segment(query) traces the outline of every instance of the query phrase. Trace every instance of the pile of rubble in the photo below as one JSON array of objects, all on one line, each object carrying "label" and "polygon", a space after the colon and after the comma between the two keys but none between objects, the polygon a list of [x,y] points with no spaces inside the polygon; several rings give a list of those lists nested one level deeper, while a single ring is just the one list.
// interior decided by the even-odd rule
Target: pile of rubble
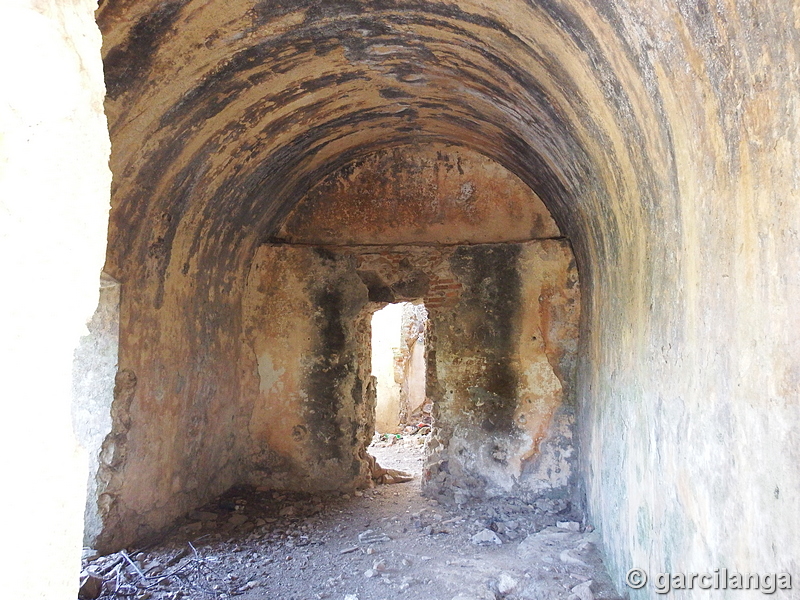
[{"label": "pile of rubble", "polygon": [[[237,488],[229,492],[210,505],[191,513],[165,535],[167,542],[133,551],[124,550],[101,558],[89,549],[85,549],[79,599],[86,600],[129,597],[145,600],[152,598],[212,597],[221,598],[239,595],[256,585],[246,577],[250,566],[258,562],[268,566],[273,559],[260,556],[255,548],[264,544],[278,543],[285,547],[301,547],[310,543],[309,536],[305,534],[328,501],[343,501],[345,497],[337,494],[332,498],[316,495],[288,494],[250,488]],[[254,550],[242,555],[246,547]]]}]

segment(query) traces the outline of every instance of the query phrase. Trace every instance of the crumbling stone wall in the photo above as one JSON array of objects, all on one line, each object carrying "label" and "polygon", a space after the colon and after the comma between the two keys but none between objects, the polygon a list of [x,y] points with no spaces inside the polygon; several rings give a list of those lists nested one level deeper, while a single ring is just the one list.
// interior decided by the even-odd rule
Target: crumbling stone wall
[{"label": "crumbling stone wall", "polygon": [[[400,402],[399,419],[401,423],[412,425],[418,425],[420,419],[429,418],[429,413],[425,414],[425,406],[431,406],[426,400],[425,359],[425,344],[428,315],[427,310],[423,303],[415,304],[409,303],[404,305],[401,321],[401,345],[398,366],[400,386]],[[416,415],[417,422],[413,422]]]},{"label": "crumbling stone wall", "polygon": [[[351,162],[324,178],[305,195],[286,219],[276,239],[282,242],[260,246],[253,263],[244,299],[245,355],[255,355],[257,364],[244,369],[259,375],[242,389],[255,405],[249,427],[252,465],[245,468],[249,482],[289,489],[343,489],[366,484],[364,454],[373,430],[375,392],[369,390],[369,319],[373,311],[389,302],[422,301],[429,312],[430,343],[426,349],[428,395],[435,405],[436,425],[425,484],[429,493],[460,501],[472,496],[507,494],[547,494],[567,496],[575,475],[577,455],[574,445],[574,387],[579,297],[576,266],[568,242],[559,238],[514,243],[517,238],[557,238],[559,231],[540,199],[513,174],[476,152],[441,144],[407,146],[375,153]],[[403,245],[380,244],[386,239],[400,241]],[[486,239],[507,243],[475,244]]]},{"label": "crumbling stone wall", "polygon": [[534,496],[542,494],[568,496],[576,474],[577,454],[574,441],[574,411],[573,380],[575,373],[579,308],[578,276],[568,243],[554,240],[516,244],[457,247],[448,260],[460,289],[454,305],[431,309],[431,352],[435,352],[434,380],[428,383],[435,406],[436,427],[426,474],[429,491],[462,501],[472,496],[520,494]]},{"label": "crumbling stone wall", "polygon": [[577,271],[567,242],[552,240],[511,244],[434,247],[337,247],[328,249],[270,244],[259,248],[246,295],[245,314],[247,344],[255,356],[258,375],[249,389],[256,399],[249,430],[254,445],[249,478],[255,484],[298,490],[347,489],[368,484],[364,452],[372,437],[375,400],[369,389],[369,315],[387,302],[422,300],[429,311],[428,392],[435,405],[434,437],[425,477],[427,492],[459,501],[475,496],[508,494],[569,496],[577,458],[574,442],[574,397],[570,396],[575,369],[579,302]]},{"label": "crumbling stone wall", "polygon": [[[266,430],[261,405],[253,405],[264,397],[257,376],[268,382],[270,367],[262,360],[266,342],[253,342],[254,316],[245,314],[254,301],[247,278],[253,275],[259,237],[247,218],[236,220],[229,212],[221,221],[209,220],[204,207],[190,202],[189,188],[179,194],[188,204],[165,207],[152,227],[122,226],[146,205],[126,203],[113,212],[112,239],[105,270],[125,287],[120,309],[120,349],[113,424],[101,454],[97,503],[104,528],[93,544],[104,551],[153,535],[179,516],[241,481],[254,481],[282,487],[289,473],[297,479],[291,486],[315,489],[324,475],[329,487],[351,487],[365,475],[363,457],[350,458],[357,444],[351,439],[325,459],[331,462],[315,474],[279,465],[278,457],[295,465],[310,457],[311,437],[295,447],[299,453],[290,461],[290,437]],[[558,236],[559,231],[541,200],[521,180],[483,155],[443,144],[414,144],[389,153],[370,154],[333,171],[298,202],[298,211],[285,217],[292,225],[281,232],[298,245],[320,245],[304,219],[317,219],[315,210],[326,211],[352,193],[366,200],[365,187],[384,181],[381,202],[362,205],[364,219],[339,232],[343,238],[375,242],[383,230],[379,224],[422,193],[425,203],[438,207],[435,221],[427,211],[400,230],[405,239],[433,245],[434,240],[482,240],[486,230],[503,242],[519,235]],[[398,273],[390,286],[380,282],[380,268],[355,266],[358,279],[366,284],[367,301],[374,303],[420,298],[425,289],[429,307],[451,306],[461,286],[430,245],[433,258],[412,268],[397,252],[387,266]],[[359,382],[365,395],[369,393],[367,374],[348,375],[333,385],[331,371],[353,369],[352,356],[339,354],[317,368],[318,387],[329,385],[351,398],[358,393],[338,388]],[[317,430],[330,441],[340,434],[338,427],[359,439],[369,439],[367,417],[345,416],[336,408],[327,414],[332,422]],[[272,309],[274,319],[263,335],[281,337],[279,322],[293,318],[300,332],[303,319],[328,321],[318,312],[295,313],[303,303],[290,296],[280,309]],[[318,346],[296,347],[295,355],[318,353]],[[290,291],[271,287],[272,294],[281,299]],[[345,293],[342,279],[330,292]],[[400,160],[387,179],[386,166]],[[366,321],[354,329],[367,332]],[[322,337],[333,335],[331,331],[316,331]]]},{"label": "crumbling stone wall", "polygon": [[[238,373],[231,344],[216,345],[230,330],[239,347],[238,302],[249,259],[312,184],[356,156],[425,138],[479,149],[518,175],[547,201],[580,262],[584,305],[578,391],[587,501],[620,583],[632,564],[655,568],[742,565],[752,571],[798,571],[800,529],[797,514],[800,364],[797,263],[800,258],[798,8],[787,0],[713,3],[679,0],[671,3],[486,0],[398,2],[141,1],[100,3],[114,184],[107,270],[140,299],[123,303],[122,361],[137,374],[124,487],[147,491],[122,522],[156,524],[220,488],[235,472],[235,434],[242,424],[222,407],[236,406]],[[22,447],[48,447],[49,455],[5,464],[5,477],[27,491],[9,498],[7,533],[19,561],[6,589],[10,595],[47,596],[69,589],[75,572],[57,559],[77,555],[78,526],[68,517],[80,503],[68,404],[72,355],[81,324],[94,308],[102,248],[106,147],[94,12],[97,2],[3,2],[4,73],[0,183],[3,191],[3,281],[15,291],[6,297],[4,392],[13,400],[4,453],[14,457]],[[199,487],[187,473],[201,465],[182,456],[193,451],[210,464]],[[177,435],[208,440],[173,450],[170,440]],[[33,520],[23,520],[32,498],[48,500]],[[184,411],[195,428],[171,426]],[[175,359],[161,364],[149,357],[174,351]],[[152,471],[131,468],[140,461],[158,466]],[[151,380],[174,383],[161,391]],[[199,338],[183,346],[172,339]],[[134,526],[116,544],[140,531]]]},{"label": "crumbling stone wall", "polygon": [[[182,276],[168,281],[161,300],[159,280],[135,269],[114,269],[115,278],[122,281],[124,290],[120,308],[120,348],[112,414],[112,429],[104,442],[100,459],[98,503],[104,528],[93,544],[103,552],[152,536],[179,516],[230,488],[240,477],[240,459],[245,447],[246,410],[240,403],[241,310],[237,285],[225,290],[207,288],[198,293]],[[140,275],[145,283],[136,283]]]}]

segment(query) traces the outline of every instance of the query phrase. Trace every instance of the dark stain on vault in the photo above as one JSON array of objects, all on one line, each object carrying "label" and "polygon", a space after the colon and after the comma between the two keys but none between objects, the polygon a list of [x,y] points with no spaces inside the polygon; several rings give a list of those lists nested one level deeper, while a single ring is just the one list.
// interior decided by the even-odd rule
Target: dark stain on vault
[{"label": "dark stain on vault", "polygon": [[383,88],[379,90],[380,95],[384,98],[388,99],[392,99],[411,98],[411,94],[408,93],[401,89],[397,88],[390,88]]},{"label": "dark stain on vault", "polygon": [[[332,162],[311,172],[302,172],[302,163],[326,145],[360,128],[379,127],[392,131],[390,138],[379,134],[385,142],[398,142],[405,138],[430,136],[421,120],[434,118],[493,141],[502,163],[525,176],[536,192],[552,201],[566,203],[564,189],[544,189],[561,183],[548,169],[531,169],[531,165],[545,165],[539,156],[523,165],[509,165],[510,157],[531,156],[531,144],[501,122],[500,115],[481,114],[480,108],[452,98],[442,104],[412,97],[411,88],[388,86],[377,89],[385,99],[409,99],[409,103],[401,111],[375,108],[349,111],[324,121],[328,104],[324,98],[270,120],[269,113],[277,106],[288,106],[309,93],[336,92],[336,87],[361,78],[366,82],[373,76],[363,69],[296,80],[292,84],[260,96],[260,101],[245,107],[240,119],[218,126],[218,130],[204,133],[205,124],[248,90],[269,80],[275,73],[285,73],[336,47],[347,47],[353,59],[376,63],[370,44],[391,44],[405,49],[414,60],[398,60],[402,53],[379,59],[400,81],[424,82],[429,68],[448,68],[472,90],[510,106],[525,106],[517,92],[493,79],[478,76],[480,64],[465,59],[465,48],[442,49],[442,42],[398,33],[400,24],[430,27],[469,39],[468,53],[477,53],[513,81],[517,89],[534,98],[550,138],[568,144],[575,137],[532,76],[481,46],[478,33],[457,25],[457,20],[497,31],[514,43],[519,41],[498,22],[468,13],[456,7],[423,2],[382,2],[369,4],[372,17],[359,16],[366,8],[359,2],[283,2],[258,4],[257,11],[279,15],[292,10],[308,9],[305,23],[288,32],[243,49],[224,60],[162,115],[160,127],[169,129],[168,138],[140,161],[138,184],[129,194],[124,206],[120,221],[144,223],[143,211],[173,162],[178,160],[190,139],[202,133],[209,136],[201,151],[189,158],[189,169],[197,173],[205,171],[202,164],[224,144],[238,163],[226,178],[211,183],[207,177],[179,177],[157,210],[167,211],[176,186],[191,179],[193,189],[207,188],[209,197],[202,219],[224,229],[218,234],[225,247],[235,248],[242,235],[256,226],[262,230],[290,209],[290,205]],[[179,14],[180,2],[168,3],[133,27],[127,44],[143,45],[154,51]],[[262,140],[274,139],[297,123],[321,122],[280,147],[261,153]],[[127,65],[120,73],[146,68],[140,64],[129,66],[119,53],[125,48],[112,49],[107,58],[111,88],[115,85],[115,61]],[[163,279],[171,251],[165,246],[152,268]],[[199,227],[191,253],[215,237]],[[574,157],[577,164],[585,164],[578,144],[570,144],[563,154]],[[159,244],[169,247],[173,236],[170,231]],[[122,244],[121,259],[126,255],[135,244]],[[512,138],[514,152],[503,150]],[[251,216],[256,213],[262,215],[257,226]],[[437,43],[436,54],[425,45]],[[254,125],[268,122],[256,133]],[[134,239],[140,232],[130,231]],[[466,72],[459,64],[471,67]]]},{"label": "dark stain on vault", "polygon": [[136,88],[149,73],[153,58],[160,45],[177,22],[184,0],[163,3],[153,11],[143,15],[132,29],[126,41],[110,50],[104,60],[105,79],[108,97],[115,99],[129,89]]}]

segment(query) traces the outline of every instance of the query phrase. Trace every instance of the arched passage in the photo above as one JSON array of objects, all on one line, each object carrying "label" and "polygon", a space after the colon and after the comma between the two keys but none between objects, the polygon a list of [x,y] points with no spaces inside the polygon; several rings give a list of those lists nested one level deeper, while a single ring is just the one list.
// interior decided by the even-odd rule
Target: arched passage
[{"label": "arched passage", "polygon": [[[798,167],[791,149],[797,109],[786,89],[797,89],[792,65],[797,57],[797,30],[765,24],[796,22],[789,2],[708,6],[687,1],[644,8],[636,3],[546,2],[433,2],[104,2],[97,15],[104,37],[114,188],[107,271],[127,290],[121,306],[120,368],[135,376],[129,413],[116,433],[120,455],[104,476],[109,548],[146,532],[243,477],[247,398],[242,385],[243,294],[259,248],[277,234],[294,207],[318,182],[356,159],[413,143],[449,144],[478,151],[513,173],[546,203],[558,227],[571,241],[582,277],[582,350],[577,385],[586,497],[620,576],[634,559],[650,558],[664,564],[680,559],[753,558],[755,569],[770,563],[795,564],[771,548],[792,546],[794,528],[781,529],[779,544],[750,545],[750,535],[760,524],[774,529],[791,510],[773,491],[798,486],[791,452],[773,456],[776,442],[764,443],[750,427],[755,397],[779,411],[762,425],[764,439],[791,436],[797,422],[789,398],[797,386],[793,361],[779,358],[791,342],[784,326],[761,323],[760,313],[788,314],[791,280],[770,276],[793,271],[793,232],[778,225],[796,215],[782,200]],[[742,486],[752,490],[748,527],[709,521],[711,513],[740,514],[746,509]],[[724,473],[708,479],[705,455],[724,454]],[[726,449],[733,439],[751,442],[753,454]],[[768,331],[764,354],[753,351],[760,330]],[[663,449],[677,447],[694,453],[681,459]],[[775,266],[769,271],[751,267],[762,258]],[[654,540],[648,532],[661,527],[670,534]],[[774,362],[775,375],[757,366]]]}]

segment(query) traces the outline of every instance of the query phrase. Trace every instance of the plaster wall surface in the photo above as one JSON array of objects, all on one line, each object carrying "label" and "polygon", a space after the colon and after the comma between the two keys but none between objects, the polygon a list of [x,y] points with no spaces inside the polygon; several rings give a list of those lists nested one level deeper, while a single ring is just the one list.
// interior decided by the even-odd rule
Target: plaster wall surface
[{"label": "plaster wall surface", "polygon": [[153,535],[194,506],[198,506],[231,487],[240,477],[240,458],[244,452],[248,412],[241,404],[241,310],[235,290],[205,289],[195,291],[196,282],[173,280],[163,305],[153,306],[153,288],[143,287],[128,278],[120,308],[120,347],[112,410],[112,430],[103,442],[98,475],[98,506],[104,528],[94,545],[104,552]]},{"label": "plaster wall surface", "polygon": [[73,425],[77,439],[88,455],[89,469],[84,517],[84,545],[91,547],[103,528],[97,501],[99,495],[97,477],[100,465],[102,445],[112,427],[111,407],[114,395],[119,347],[119,322],[120,286],[116,281],[103,274],[100,279],[100,289],[98,306],[92,318],[87,325],[88,334],[82,337],[74,355],[72,374],[72,409]]},{"label": "plaster wall surface", "polygon": [[423,303],[414,304],[408,302],[404,307],[401,323],[402,339],[398,369],[401,382],[401,421],[412,425],[419,425],[413,420],[417,418],[425,418],[430,416],[431,403],[426,403],[426,372],[425,339],[428,326],[428,312]]},{"label": "plaster wall surface", "polygon": [[3,290],[0,313],[0,396],[4,408],[0,426],[0,479],[2,483],[0,570],[4,598],[74,599],[77,594],[82,529],[88,467],[87,453],[76,440],[71,411],[73,354],[98,302],[98,279],[103,265],[109,206],[109,138],[103,108],[104,91],[99,32],[92,15],[97,3],[80,0],[37,2],[21,0],[0,3],[0,197],[0,280]]},{"label": "plaster wall surface", "polygon": [[413,342],[410,352],[405,365],[405,377],[404,381],[405,385],[403,391],[405,395],[407,412],[410,424],[415,425],[410,419],[416,413],[424,413],[424,407],[426,403],[426,387],[425,374],[426,370],[424,337],[420,337]]},{"label": "plaster wall surface", "polygon": [[[640,10],[615,4],[613,25],[631,63],[616,74],[635,76],[642,84],[643,97],[628,90],[634,106],[651,105],[656,113],[640,117],[643,128],[637,152],[650,163],[646,173],[626,172],[632,196],[618,190],[616,229],[600,216],[591,228],[602,242],[578,253],[587,282],[578,395],[581,406],[583,463],[591,515],[600,528],[621,590],[627,569],[641,567],[652,573],[733,569],[743,572],[798,573],[800,476],[796,467],[800,446],[799,313],[795,310],[800,249],[797,233],[800,222],[798,65],[800,34],[796,2],[742,3],[704,8],[689,1]],[[675,598],[703,598],[702,590],[676,590]],[[656,596],[651,584],[630,594],[633,599]],[[734,598],[742,591],[712,591],[713,597]]]},{"label": "plaster wall surface", "polygon": [[428,387],[435,406],[436,425],[426,475],[428,489],[460,503],[471,497],[519,495],[533,499],[540,495],[568,497],[576,476],[577,454],[574,442],[575,407],[571,381],[575,373],[580,297],[577,272],[569,245],[565,241],[547,240],[517,244],[458,247],[447,259],[461,290],[453,306],[431,311],[430,352],[435,353],[433,381]]},{"label": "plaster wall surface", "polygon": [[453,244],[499,242],[515,242],[560,236],[560,232],[543,202],[523,181],[500,164],[469,148],[439,143],[428,143],[396,147],[376,152],[351,162],[326,177],[312,188],[297,205],[281,227],[278,237],[289,242],[339,245],[421,243]]}]

